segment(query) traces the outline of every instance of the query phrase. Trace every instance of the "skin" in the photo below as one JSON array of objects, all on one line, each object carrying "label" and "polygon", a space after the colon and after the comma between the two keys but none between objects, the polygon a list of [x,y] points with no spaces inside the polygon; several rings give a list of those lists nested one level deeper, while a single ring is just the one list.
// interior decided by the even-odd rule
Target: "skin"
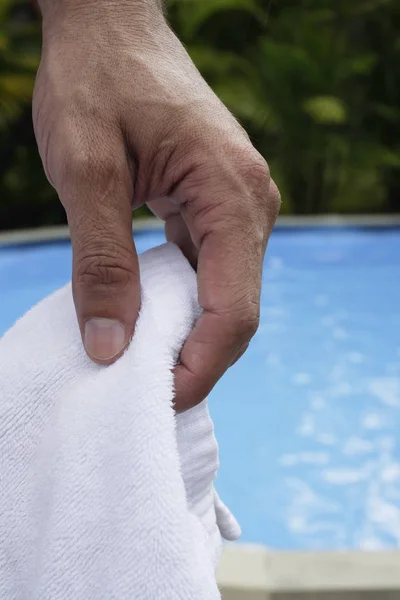
[{"label": "skin", "polygon": [[67,214],[73,249],[73,291],[78,321],[86,350],[95,362],[109,364],[118,358],[131,340],[140,303],[140,278],[137,255],[131,233],[132,210],[146,203],[155,215],[164,220],[167,239],[178,244],[197,270],[199,300],[203,313],[181,352],[180,361],[175,370],[176,406],[178,410],[189,408],[204,399],[224,372],[243,354],[258,326],[262,265],[268,239],[278,214],[281,199],[265,161],[252,145],[246,133],[204,81],[175,35],[169,28],[159,2],[152,0],[42,0],[43,30],[43,50],[34,93],[33,114],[37,142],[47,177],[56,190]]}]

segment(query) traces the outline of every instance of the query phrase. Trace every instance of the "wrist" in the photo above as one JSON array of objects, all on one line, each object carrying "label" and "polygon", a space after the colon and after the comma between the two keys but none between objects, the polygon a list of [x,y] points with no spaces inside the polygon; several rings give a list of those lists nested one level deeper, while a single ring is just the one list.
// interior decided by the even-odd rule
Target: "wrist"
[{"label": "wrist", "polygon": [[88,24],[103,23],[114,23],[122,20],[126,23],[139,26],[153,25],[163,19],[163,0],[38,0],[43,19],[43,25],[44,35],[48,31],[52,30],[60,24],[67,22],[72,22],[77,26],[82,23]]}]

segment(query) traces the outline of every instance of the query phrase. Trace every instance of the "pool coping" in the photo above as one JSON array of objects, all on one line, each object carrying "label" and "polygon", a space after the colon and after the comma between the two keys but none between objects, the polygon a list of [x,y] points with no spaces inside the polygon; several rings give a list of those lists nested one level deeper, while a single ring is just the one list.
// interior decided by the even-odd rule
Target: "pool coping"
[{"label": "pool coping", "polygon": [[[0,232],[0,246],[39,243],[68,241],[70,238],[69,228],[64,224],[59,226],[52,226],[29,229],[13,230]],[[163,222],[155,218],[149,218],[147,219],[138,219],[133,221],[132,228],[133,232],[149,231],[154,230],[161,230],[165,226]]]},{"label": "pool coping", "polygon": [[359,600],[363,599],[374,600],[398,600],[400,596],[400,550],[365,551],[316,551],[274,551],[261,546],[241,544],[227,544],[224,549],[218,572],[218,580],[223,600]]},{"label": "pool coping", "polygon": [[[378,227],[376,228],[400,227],[400,214],[394,214],[392,215],[348,215],[350,216],[336,215],[300,216],[279,216],[276,227],[279,229],[302,228],[335,227],[339,228],[346,227]],[[34,229],[30,229],[16,230],[0,232],[0,246],[30,243],[39,243],[57,241],[66,241],[70,239],[68,226],[62,225],[63,226],[42,227]],[[138,232],[163,228],[163,223],[155,218],[133,219],[133,232]]]}]

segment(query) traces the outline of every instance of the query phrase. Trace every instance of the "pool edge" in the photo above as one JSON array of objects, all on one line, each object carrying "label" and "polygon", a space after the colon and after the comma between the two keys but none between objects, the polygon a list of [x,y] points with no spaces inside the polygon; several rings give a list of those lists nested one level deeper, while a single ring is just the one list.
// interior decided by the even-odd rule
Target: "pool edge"
[{"label": "pool edge", "polygon": [[[284,215],[279,217],[276,226],[279,229],[328,227],[336,228],[345,227],[379,227],[383,228],[394,227],[400,227],[400,214],[394,214],[392,215],[347,215],[289,216]],[[38,243],[69,240],[69,231],[67,226],[63,226],[42,227],[34,229],[29,229],[6,231],[0,231],[0,246],[4,246],[20,244]],[[147,218],[143,219],[134,219],[132,227],[134,232],[138,232],[163,228],[164,223],[155,218]]]},{"label": "pool edge", "polygon": [[[43,227],[32,229],[15,230],[0,232],[0,246],[32,244],[33,243],[61,242],[70,240],[69,228],[65,225],[58,226]],[[133,232],[139,232],[149,230],[162,229],[164,224],[156,218],[138,219],[133,221],[132,228]]]},{"label": "pool edge", "polygon": [[218,580],[223,600],[360,600],[365,597],[369,600],[394,600],[400,598],[400,550],[386,550],[369,552],[357,551],[327,552],[293,552],[273,551],[264,547],[241,544],[227,544],[224,549],[218,573]]}]

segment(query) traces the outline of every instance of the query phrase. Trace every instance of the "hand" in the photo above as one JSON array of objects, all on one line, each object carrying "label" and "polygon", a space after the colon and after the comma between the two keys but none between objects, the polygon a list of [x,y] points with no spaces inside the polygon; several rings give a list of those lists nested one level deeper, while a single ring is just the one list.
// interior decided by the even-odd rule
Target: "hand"
[{"label": "hand", "polygon": [[73,293],[80,328],[87,353],[97,362],[107,364],[119,357],[131,339],[140,303],[138,260],[131,234],[132,209],[146,203],[155,214],[165,221],[167,239],[178,244],[197,268],[199,302],[204,311],[183,349],[175,373],[177,409],[189,408],[204,399],[224,372],[244,351],[258,326],[262,264],[267,242],[279,210],[279,194],[264,160],[252,146],[247,135],[201,77],[180,42],[169,28],[158,5],[154,0],[127,2],[120,0],[43,0],[43,52],[35,89],[33,109],[36,136],[45,171],[58,193],[67,214],[73,247]]}]

